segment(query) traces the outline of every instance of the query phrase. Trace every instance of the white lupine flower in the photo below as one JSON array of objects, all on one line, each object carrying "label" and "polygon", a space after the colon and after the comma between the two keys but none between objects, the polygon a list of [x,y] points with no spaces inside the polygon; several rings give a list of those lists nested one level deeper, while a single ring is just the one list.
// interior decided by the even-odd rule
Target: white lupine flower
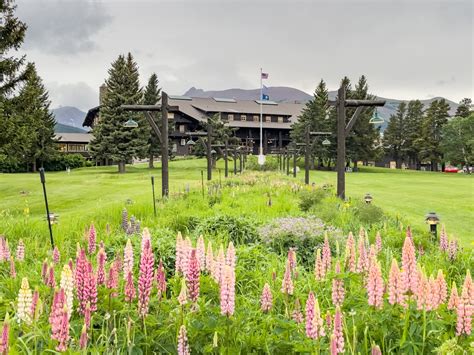
[{"label": "white lupine flower", "polygon": [[28,280],[25,276],[22,280],[21,285],[18,296],[17,313],[18,324],[22,321],[28,324],[30,324],[32,320],[31,310],[32,306],[32,292],[29,286]]},{"label": "white lupine flower", "polygon": [[66,263],[63,267],[61,274],[60,286],[64,291],[66,300],[66,304],[68,312],[70,318],[73,310],[74,287],[74,280],[72,271],[69,265]]}]

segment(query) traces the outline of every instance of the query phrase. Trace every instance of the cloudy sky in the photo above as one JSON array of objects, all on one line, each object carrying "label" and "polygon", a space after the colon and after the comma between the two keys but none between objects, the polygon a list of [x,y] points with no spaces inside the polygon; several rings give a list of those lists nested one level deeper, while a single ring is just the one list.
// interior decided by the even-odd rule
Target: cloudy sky
[{"label": "cloudy sky", "polygon": [[143,82],[155,71],[167,93],[182,94],[192,86],[208,90],[258,87],[260,67],[271,74],[266,86],[290,86],[312,93],[319,79],[324,78],[330,89],[335,89],[344,74],[355,80],[363,73],[368,77],[371,92],[384,97],[406,99],[443,96],[456,101],[473,95],[473,6],[471,0],[419,0],[401,1],[379,0],[327,0],[323,1],[285,0],[156,0],[152,1],[132,0],[17,0],[17,14],[29,27],[23,49],[29,60],[34,61],[50,93],[53,107],[71,105],[85,110],[98,104],[98,87],[105,79],[111,62],[120,54],[131,51],[140,66],[141,78]]}]

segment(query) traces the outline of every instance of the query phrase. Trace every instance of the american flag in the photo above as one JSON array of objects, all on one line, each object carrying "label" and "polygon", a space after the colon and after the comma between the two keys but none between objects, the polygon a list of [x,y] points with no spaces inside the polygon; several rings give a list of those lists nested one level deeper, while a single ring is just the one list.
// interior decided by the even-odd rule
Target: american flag
[{"label": "american flag", "polygon": [[264,79],[268,79],[269,75],[270,74],[262,72],[261,74],[261,78]]}]

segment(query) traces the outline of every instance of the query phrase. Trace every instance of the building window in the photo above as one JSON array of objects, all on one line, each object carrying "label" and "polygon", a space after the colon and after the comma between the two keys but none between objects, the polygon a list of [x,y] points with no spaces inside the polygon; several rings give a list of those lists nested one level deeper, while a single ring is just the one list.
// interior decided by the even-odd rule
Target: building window
[{"label": "building window", "polygon": [[278,116],[278,123],[283,123],[284,122],[284,118],[282,116]]},{"label": "building window", "polygon": [[245,115],[241,115],[241,121],[247,121],[247,116]]},{"label": "building window", "polygon": [[254,115],[253,118],[253,119],[255,122],[259,122],[259,116],[258,115]]},{"label": "building window", "polygon": [[265,119],[266,122],[271,122],[271,116],[266,116]]},{"label": "building window", "polygon": [[173,143],[172,148],[172,152],[175,153],[177,152],[177,144],[175,143]]},{"label": "building window", "polygon": [[168,119],[174,119],[174,112],[168,112]]},{"label": "building window", "polygon": [[86,150],[84,144],[68,144],[68,151],[73,152],[81,152]]},{"label": "building window", "polygon": [[185,131],[185,125],[179,125],[179,131],[180,133],[184,133]]},{"label": "building window", "polygon": [[183,146],[187,145],[186,144],[186,140],[185,139],[181,139],[180,141],[180,145]]},{"label": "building window", "polygon": [[233,121],[234,119],[234,115],[232,114],[228,114],[228,121]]}]

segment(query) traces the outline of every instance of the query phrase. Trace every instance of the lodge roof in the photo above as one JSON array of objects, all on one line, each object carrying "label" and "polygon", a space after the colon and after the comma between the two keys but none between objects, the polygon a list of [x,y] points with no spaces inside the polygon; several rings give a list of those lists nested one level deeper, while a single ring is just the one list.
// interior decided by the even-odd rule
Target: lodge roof
[{"label": "lodge roof", "polygon": [[92,139],[92,135],[88,133],[58,133],[56,134],[56,138],[59,142],[78,143],[90,143],[91,139]]},{"label": "lodge roof", "polygon": [[[254,100],[235,100],[212,98],[195,98],[180,96],[174,96],[170,95],[168,101],[168,105],[178,107],[178,111],[200,122],[205,122],[210,114],[219,113],[256,115],[260,115],[260,103]],[[290,122],[276,123],[278,122],[263,122],[263,128],[277,128],[290,129],[291,125],[298,120],[298,117],[306,104],[298,103],[287,103],[265,102],[262,106],[262,112],[264,116],[269,115],[288,117]],[[228,126],[237,127],[258,127],[260,123],[249,119],[248,121],[230,121]],[[94,107],[88,112],[84,121],[83,126],[91,126],[101,107]]]}]

